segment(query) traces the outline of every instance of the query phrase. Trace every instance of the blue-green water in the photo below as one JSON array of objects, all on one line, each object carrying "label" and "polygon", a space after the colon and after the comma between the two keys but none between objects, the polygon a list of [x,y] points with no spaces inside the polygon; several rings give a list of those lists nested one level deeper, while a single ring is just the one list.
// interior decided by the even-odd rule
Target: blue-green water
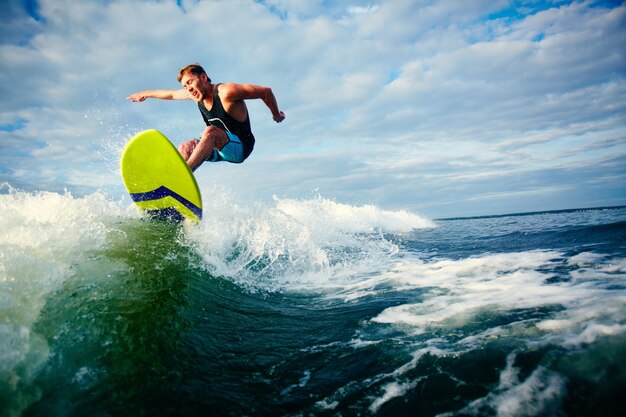
[{"label": "blue-green water", "polygon": [[113,201],[100,194],[81,196],[7,191],[0,196],[0,416],[365,416],[620,416],[626,413],[623,395],[626,384],[626,209],[622,208],[432,221],[404,211],[385,211],[372,206],[356,207],[322,199],[243,203],[217,193],[205,209],[212,214],[199,225],[178,226],[142,220],[128,202]]}]

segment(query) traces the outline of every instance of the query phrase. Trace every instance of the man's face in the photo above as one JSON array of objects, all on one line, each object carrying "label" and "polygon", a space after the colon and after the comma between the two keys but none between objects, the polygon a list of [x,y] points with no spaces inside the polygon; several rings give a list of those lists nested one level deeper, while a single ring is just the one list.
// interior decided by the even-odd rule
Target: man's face
[{"label": "man's face", "polygon": [[199,76],[189,73],[187,73],[182,76],[181,80],[181,84],[183,87],[195,101],[199,102],[199,101],[203,100],[206,94],[208,85],[208,80],[206,75],[202,74]]}]

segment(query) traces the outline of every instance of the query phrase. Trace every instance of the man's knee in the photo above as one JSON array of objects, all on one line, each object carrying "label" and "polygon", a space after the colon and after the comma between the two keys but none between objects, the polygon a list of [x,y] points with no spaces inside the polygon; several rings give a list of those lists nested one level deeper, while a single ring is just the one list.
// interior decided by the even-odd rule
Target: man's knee
[{"label": "man's knee", "polygon": [[210,141],[213,145],[213,147],[220,149],[229,141],[228,137],[225,131],[215,126],[209,125],[205,129],[202,135],[202,139]]},{"label": "man's knee", "polygon": [[197,139],[193,139],[188,141],[187,141],[179,145],[178,149],[182,156],[186,159],[190,158],[189,157],[193,152],[199,141]]}]

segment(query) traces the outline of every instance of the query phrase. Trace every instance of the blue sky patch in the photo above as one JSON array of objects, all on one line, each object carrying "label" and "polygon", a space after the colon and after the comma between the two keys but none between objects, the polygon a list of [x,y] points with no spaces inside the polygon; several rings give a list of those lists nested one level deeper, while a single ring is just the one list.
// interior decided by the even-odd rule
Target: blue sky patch
[{"label": "blue sky patch", "polygon": [[26,124],[26,120],[18,120],[18,121],[11,123],[0,124],[0,131],[9,132],[11,132],[22,129]]}]

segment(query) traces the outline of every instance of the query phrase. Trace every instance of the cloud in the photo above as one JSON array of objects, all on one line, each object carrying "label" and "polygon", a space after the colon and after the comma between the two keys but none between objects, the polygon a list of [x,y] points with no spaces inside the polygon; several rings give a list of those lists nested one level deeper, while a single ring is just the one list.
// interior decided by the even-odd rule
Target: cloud
[{"label": "cloud", "polygon": [[41,0],[32,7],[10,0],[0,16],[0,95],[0,180],[28,189],[61,190],[68,186],[85,193],[97,187],[123,194],[117,171],[119,152],[130,135],[145,128],[158,128],[175,142],[198,135],[204,126],[194,103],[149,100],[138,104],[124,100],[130,93],[149,88],[178,88],[177,69],[194,61],[203,64],[213,80],[271,85],[288,120],[277,126],[261,101],[248,103],[257,143],[253,156],[241,166],[211,165],[196,171],[201,184],[227,174],[231,187],[258,199],[270,196],[305,197],[317,188],[324,196],[346,202],[379,204],[387,208],[425,209],[430,216],[462,215],[465,209],[486,214],[508,210],[506,201],[509,195],[511,211],[523,211],[524,204],[535,209],[547,201],[538,190],[550,190],[554,198],[544,208],[564,208],[574,204],[572,187],[585,186],[595,197],[587,202],[626,204],[623,167],[614,164],[626,156],[626,59],[622,49],[626,41],[626,5],[607,2],[452,1],[361,1],[345,2],[264,0],[192,1],[113,0],[76,3],[68,0]]}]

